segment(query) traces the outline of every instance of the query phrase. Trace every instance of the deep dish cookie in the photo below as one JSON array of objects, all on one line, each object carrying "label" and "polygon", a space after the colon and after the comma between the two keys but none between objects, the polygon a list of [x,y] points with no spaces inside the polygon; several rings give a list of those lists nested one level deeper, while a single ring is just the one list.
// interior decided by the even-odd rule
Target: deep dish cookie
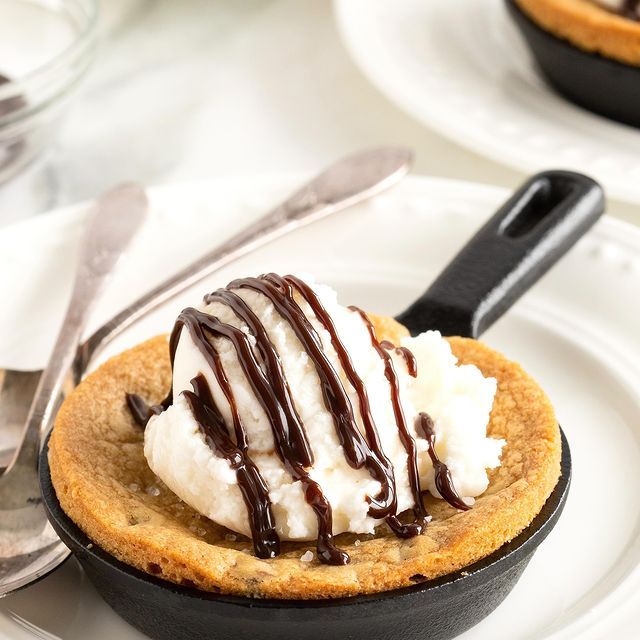
[{"label": "deep dish cookie", "polygon": [[[516,25],[521,32],[533,56],[538,70],[551,87],[568,100],[581,107],[606,118],[636,127],[640,127],[640,94],[637,89],[640,82],[640,2],[621,0],[506,0],[507,8]],[[599,126],[594,120],[593,126]]]},{"label": "deep dish cookie", "polygon": [[637,7],[639,3],[625,3],[597,2],[593,0],[514,0],[519,8],[539,26],[556,36],[587,52],[596,53],[606,57],[629,65],[640,66],[640,24],[638,20]]},{"label": "deep dish cookie", "polygon": [[[283,542],[280,556],[265,560],[255,557],[250,540],[204,518],[176,497],[151,471],[143,454],[143,433],[126,406],[126,393],[134,392],[153,402],[161,402],[172,382],[167,338],[157,337],[114,358],[90,375],[68,398],[60,411],[50,443],[49,458],[53,483],[63,509],[93,541],[120,560],[156,576],[209,591],[256,597],[313,599],[372,593],[409,585],[458,570],[487,555],[520,533],[534,518],[554,488],[560,472],[560,433],[551,405],[541,388],[517,365],[477,341],[451,337],[450,344],[460,362],[476,364],[485,376],[495,377],[498,385],[487,433],[506,440],[499,467],[489,473],[489,486],[470,510],[462,512],[435,498],[426,497],[426,507],[432,519],[423,534],[403,541],[383,526],[372,535],[342,533],[335,540],[351,557],[348,566],[333,566],[301,560],[313,546],[306,542]],[[370,317],[380,338],[396,343],[405,331],[391,319]]]}]

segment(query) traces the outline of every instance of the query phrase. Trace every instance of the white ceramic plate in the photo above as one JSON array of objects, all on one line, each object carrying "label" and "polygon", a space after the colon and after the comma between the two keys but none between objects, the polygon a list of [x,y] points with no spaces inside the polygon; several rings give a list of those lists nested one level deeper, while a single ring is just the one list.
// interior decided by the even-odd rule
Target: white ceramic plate
[{"label": "white ceramic plate", "polygon": [[[463,638],[501,640],[634,638],[640,598],[640,421],[640,344],[638,338],[640,271],[640,229],[606,218],[485,336],[488,343],[521,362],[540,381],[553,399],[573,452],[574,478],[567,506],[560,522],[534,557],[517,586],[500,607]],[[158,332],[168,330],[179,307],[235,276],[259,273],[268,270],[309,270],[338,289],[342,301],[384,313],[398,312],[420,292],[488,215],[507,197],[505,191],[461,182],[413,178],[378,199],[283,239],[226,269],[122,338],[115,350]],[[153,213],[149,225],[116,276],[97,314],[96,323],[145,289],[254,217],[292,189],[297,180],[247,180],[168,187],[152,190]],[[0,366],[19,364],[21,348],[29,365],[41,364],[60,316],[72,271],[73,253],[85,207],[78,207],[12,227],[0,233],[4,277],[0,282],[0,299],[7,301],[0,314]],[[0,602],[0,639],[63,638],[67,640],[125,640],[143,637],[116,616],[97,595],[73,559],[41,582]]]},{"label": "white ceramic plate", "polygon": [[613,122],[577,107],[554,93],[537,74],[529,54],[509,18],[502,0],[335,0],[335,12],[343,38],[355,61],[372,82],[395,103],[425,125],[480,154],[529,173],[553,167],[571,168],[588,173],[602,182],[612,197],[640,203],[640,130]]}]

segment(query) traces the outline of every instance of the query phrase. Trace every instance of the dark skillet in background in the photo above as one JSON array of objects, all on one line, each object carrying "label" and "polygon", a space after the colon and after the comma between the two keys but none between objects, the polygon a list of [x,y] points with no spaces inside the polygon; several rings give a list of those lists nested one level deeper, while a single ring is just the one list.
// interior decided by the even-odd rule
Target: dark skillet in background
[{"label": "dark skillet in background", "polygon": [[541,28],[520,9],[514,0],[506,0],[507,7],[512,18],[522,34],[543,76],[556,91],[576,104],[588,110],[623,123],[640,127],[640,67],[622,63],[598,54],[585,51]]},{"label": "dark skillet in background", "polygon": [[[218,595],[168,583],[123,564],[92,543],[61,509],[51,482],[45,444],[40,461],[40,477],[45,507],[54,529],[74,553],[99,593],[116,612],[138,629],[158,640],[322,640],[337,639],[368,640],[443,640],[452,638],[480,621],[502,602],[522,573],[532,555],[556,523],[565,504],[571,477],[571,461],[568,443],[562,433],[561,479],[538,515],[524,532],[489,556],[453,574],[427,581],[416,574],[416,586],[369,595],[327,600],[276,600]],[[603,213],[604,201],[601,187],[583,175],[561,171],[551,171],[539,174],[525,183],[476,234],[431,286],[415,303],[397,318],[415,334],[428,329],[439,329],[446,335],[479,336],[561,257]]]}]

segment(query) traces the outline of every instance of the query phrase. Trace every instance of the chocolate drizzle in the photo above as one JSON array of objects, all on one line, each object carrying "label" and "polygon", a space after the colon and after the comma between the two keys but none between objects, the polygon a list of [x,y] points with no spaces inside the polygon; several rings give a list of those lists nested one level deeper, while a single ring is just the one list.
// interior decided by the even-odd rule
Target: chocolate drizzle
[{"label": "chocolate drizzle", "polygon": [[407,463],[410,487],[414,500],[413,512],[415,517],[413,522],[406,525],[402,524],[397,516],[393,515],[388,518],[387,522],[397,536],[406,538],[421,534],[428,521],[428,516],[423,504],[418,468],[416,442],[409,432],[406,419],[401,405],[398,378],[391,356],[378,340],[373,325],[363,310],[351,305],[351,310],[359,314],[368,330],[372,345],[384,362],[384,372],[390,386],[391,401],[400,439],[407,454]]},{"label": "chocolate drizzle", "polygon": [[168,407],[170,403],[164,406],[165,402],[158,405],[149,406],[138,394],[127,394],[126,399],[130,411],[133,415],[135,420],[139,425],[144,426],[148,421],[152,415],[159,415],[162,411]]},{"label": "chocolate drizzle", "polygon": [[[260,278],[247,278],[234,281],[228,285],[228,289],[249,288],[266,296],[274,306],[276,310],[289,324],[309,355],[318,375],[325,405],[332,416],[339,441],[343,448],[347,462],[355,469],[367,468],[373,478],[381,483],[383,490],[381,496],[371,500],[370,515],[380,518],[396,510],[395,487],[392,466],[385,456],[376,456],[374,449],[380,449],[379,439],[370,414],[369,405],[364,385],[355,373],[346,350],[339,341],[333,324],[326,311],[309,287],[291,276],[283,277],[271,273]],[[326,354],[319,336],[294,298],[293,291],[294,286],[311,301],[311,308],[330,334],[334,346],[350,380],[357,378],[359,385],[357,391],[361,402],[365,407],[363,418],[368,435],[374,436],[373,449],[369,445],[359,430],[348,395],[338,375]],[[207,295],[205,303],[211,299]]]},{"label": "chocolate drizzle", "polygon": [[409,375],[415,379],[417,376],[417,361],[413,353],[408,348],[401,346],[396,347],[394,344],[389,341],[385,340],[380,342],[380,346],[389,351],[394,351],[404,359]]},{"label": "chocolate drizzle", "polygon": [[[338,436],[353,438],[350,449],[355,445],[363,452],[364,464],[372,477],[380,482],[382,487],[381,493],[374,498],[369,498],[370,506],[368,513],[371,517],[382,518],[395,513],[397,509],[397,502],[393,466],[384,453],[372,415],[367,391],[363,381],[358,375],[346,348],[340,339],[332,319],[311,287],[295,276],[287,276],[284,280],[295,287],[310,307],[318,320],[329,334],[332,345],[338,356],[340,363],[350,383],[356,392],[365,431],[366,440],[361,434],[351,412],[349,417],[351,421],[349,430],[344,434],[338,432]],[[344,395],[344,399],[350,407],[349,399],[340,383],[340,392]],[[347,457],[350,464],[355,468],[359,468],[355,462]],[[333,368],[327,360],[329,367]]]},{"label": "chocolate drizzle", "polygon": [[223,418],[215,405],[207,382],[203,375],[199,374],[191,382],[194,391],[185,390],[183,393],[190,407],[196,422],[209,447],[218,455],[227,459],[235,473],[248,512],[255,552],[258,558],[272,558],[280,553],[280,543],[275,527],[267,486],[256,466],[248,455],[248,446],[246,441],[233,443]]},{"label": "chocolate drizzle", "polygon": [[[368,497],[370,517],[384,518],[396,535],[406,538],[421,534],[429,519],[423,503],[418,468],[416,441],[410,431],[402,408],[398,378],[389,348],[403,357],[410,375],[417,376],[416,359],[408,349],[377,340],[373,326],[363,311],[354,307],[368,330],[372,345],[384,363],[384,374],[389,384],[391,402],[400,439],[407,454],[410,486],[414,502],[412,523],[402,524],[397,514],[397,496],[393,465],[384,453],[373,417],[365,384],[357,372],[331,317],[312,288],[295,276],[281,276],[272,273],[256,278],[239,279],[204,297],[205,304],[218,303],[227,306],[248,329],[248,333],[203,311],[188,307],[178,317],[170,339],[171,363],[173,367],[179,339],[184,328],[205,359],[229,405],[233,423],[231,432],[215,403],[205,375],[201,373],[190,382],[194,391],[184,390],[183,394],[208,445],[217,455],[228,460],[235,472],[248,512],[256,556],[268,559],[278,555],[280,547],[267,485],[250,456],[247,434],[216,347],[217,340],[224,339],[232,343],[245,376],[271,424],[277,455],[293,479],[301,483],[306,500],[315,513],[318,527],[317,552],[319,561],[340,566],[349,562],[349,556],[334,544],[332,530],[332,508],[321,487],[308,474],[314,463],[313,450],[298,412],[278,353],[261,321],[237,292],[244,289],[252,290],[266,297],[280,316],[289,324],[315,367],[325,405],[333,419],[335,430],[348,464],[355,469],[365,469],[381,486],[380,494]],[[433,422],[426,414],[420,414],[415,431],[427,440],[436,476],[436,485],[443,498],[459,510],[468,508],[454,489],[449,471],[436,455]],[[304,301],[329,337],[344,374],[356,393],[363,430],[359,427],[347,390],[327,355],[322,339],[296,299]],[[149,408],[139,396],[128,395],[127,402],[136,420],[141,424],[170,405],[173,399],[171,392],[160,405]]]},{"label": "chocolate drizzle", "polygon": [[625,18],[636,21],[640,21],[640,0],[624,0],[618,7],[606,5],[599,0],[591,0],[602,9],[610,13],[613,13]]},{"label": "chocolate drizzle", "polygon": [[449,469],[446,465],[440,461],[435,449],[435,433],[433,419],[426,413],[420,412],[416,420],[416,430],[419,436],[423,437],[428,442],[428,452],[434,468],[436,488],[442,497],[451,505],[460,510],[468,510],[470,507],[462,500],[454,486]]},{"label": "chocolate drizzle", "polygon": [[[241,297],[231,291],[234,287],[230,285],[227,290],[220,290],[206,296],[205,303],[217,301],[227,304],[241,320],[246,323],[256,340],[256,347],[266,371],[266,375],[253,359],[253,364],[244,352],[252,353],[248,336],[238,329],[237,333],[242,337],[244,349],[236,348],[243,370],[271,423],[278,456],[294,479],[302,483],[306,500],[315,512],[318,524],[317,552],[319,559],[329,564],[347,564],[349,556],[335,547],[332,532],[332,508],[320,487],[309,475],[306,469],[313,465],[313,455],[303,426],[295,407],[279,357],[262,324]],[[235,281],[238,289],[244,281]],[[262,385],[255,384],[257,380],[264,381]],[[245,279],[250,282],[256,279]]]},{"label": "chocolate drizzle", "polygon": [[619,12],[622,16],[636,21],[640,20],[640,0],[625,0]]}]

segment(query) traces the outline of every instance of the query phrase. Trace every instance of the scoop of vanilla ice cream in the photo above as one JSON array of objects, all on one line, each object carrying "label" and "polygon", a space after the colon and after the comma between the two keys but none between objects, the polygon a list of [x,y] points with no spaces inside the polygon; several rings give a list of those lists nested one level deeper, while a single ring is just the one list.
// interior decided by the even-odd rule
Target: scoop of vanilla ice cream
[{"label": "scoop of vanilla ice cream", "polygon": [[[401,403],[410,429],[416,440],[422,486],[438,497],[426,441],[416,436],[414,424],[419,411],[427,412],[434,420],[438,456],[449,468],[458,494],[470,500],[484,491],[488,483],[486,470],[498,466],[503,441],[486,437],[486,429],[496,389],[496,380],[484,377],[476,366],[459,366],[446,340],[437,332],[430,331],[414,338],[403,338],[402,345],[413,351],[418,363],[418,377],[410,377],[404,357],[390,351],[399,378]],[[217,456],[206,442],[181,391],[192,389],[190,382],[198,373],[204,375],[211,389],[214,400],[227,425],[232,423],[231,409],[212,371],[186,330],[182,331],[176,351],[173,376],[174,403],[160,415],[151,417],[145,432],[145,455],[152,470],[184,501],[208,518],[238,533],[251,536],[247,510],[234,472],[226,459]],[[247,289],[236,290],[260,320],[279,355],[296,406],[313,450],[314,463],[308,474],[319,483],[333,510],[333,532],[372,533],[379,521],[369,516],[367,496],[376,496],[382,487],[365,469],[354,469],[348,464],[336,434],[333,417],[326,408],[315,366],[287,321],[282,318],[263,294]],[[218,351],[248,436],[249,453],[267,484],[278,534],[282,540],[309,540],[317,537],[317,519],[305,499],[301,483],[293,480],[275,451],[271,424],[243,372],[234,347],[226,338],[216,338],[213,342]],[[338,332],[368,392],[372,414],[384,452],[394,466],[399,513],[414,506],[409,481],[406,452],[399,437],[383,363],[359,314],[339,304],[335,291],[304,276],[332,318]],[[358,398],[339,362],[328,334],[301,296],[296,300],[321,338],[323,348],[346,389],[359,427],[363,431]],[[199,306],[201,310],[243,330],[254,344],[248,329],[227,305],[217,302]]]}]

